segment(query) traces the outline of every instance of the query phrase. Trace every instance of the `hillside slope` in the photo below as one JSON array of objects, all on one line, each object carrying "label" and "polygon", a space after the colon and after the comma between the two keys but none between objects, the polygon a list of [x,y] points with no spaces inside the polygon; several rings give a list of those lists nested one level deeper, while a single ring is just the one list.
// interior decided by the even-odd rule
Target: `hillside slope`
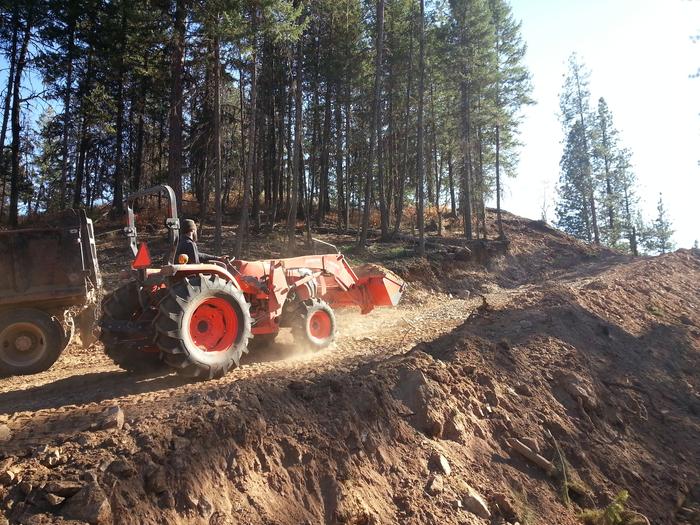
[{"label": "hillside slope", "polygon": [[374,246],[369,253],[413,284],[400,307],[362,317],[352,311],[339,315],[340,337],[335,347],[319,354],[298,353],[289,337],[249,357],[246,366],[217,381],[189,384],[171,375],[139,376],[117,371],[96,348],[90,351],[71,348],[51,371],[33,377],[0,379],[0,462],[0,508],[11,523],[52,523],[60,517],[97,523],[241,523],[264,524],[311,523],[578,523],[581,510],[605,507],[623,488],[630,492],[628,507],[646,516],[651,523],[700,523],[700,252],[683,250],[660,257],[635,259],[585,245],[540,223],[506,215],[509,253],[488,259],[485,266],[457,260],[451,253],[432,253],[428,261],[396,256],[395,247]]}]

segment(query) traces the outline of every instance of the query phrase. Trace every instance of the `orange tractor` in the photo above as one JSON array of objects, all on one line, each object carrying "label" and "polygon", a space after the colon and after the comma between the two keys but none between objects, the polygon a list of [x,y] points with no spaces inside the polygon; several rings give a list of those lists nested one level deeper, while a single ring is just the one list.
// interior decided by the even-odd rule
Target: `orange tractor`
[{"label": "orange tractor", "polygon": [[[272,342],[282,327],[291,327],[296,343],[314,349],[325,348],[333,342],[337,331],[334,308],[356,306],[365,314],[377,306],[396,306],[406,285],[400,278],[376,268],[354,272],[340,253],[254,261],[232,260],[222,263],[188,264],[182,255],[175,261],[179,234],[179,222],[173,190],[164,185],[132,194],[127,199],[127,224],[125,231],[135,258],[127,281],[103,300],[100,338],[108,355],[123,369],[134,371],[167,364],[184,376],[204,379],[220,377],[239,364],[242,354],[248,352],[249,342],[267,344]],[[167,229],[169,250],[165,263],[154,269],[146,243],[138,244],[133,207],[134,200],[152,195],[165,196],[168,203]]]}]

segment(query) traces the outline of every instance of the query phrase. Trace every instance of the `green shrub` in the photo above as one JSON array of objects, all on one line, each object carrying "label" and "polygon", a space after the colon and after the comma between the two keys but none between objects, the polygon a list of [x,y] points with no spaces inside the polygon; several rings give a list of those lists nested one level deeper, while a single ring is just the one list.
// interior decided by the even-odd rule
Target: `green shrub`
[{"label": "green shrub", "polygon": [[612,502],[604,509],[591,509],[583,511],[579,516],[582,521],[585,525],[648,525],[649,521],[642,515],[633,511],[626,510],[625,505],[629,497],[629,493],[625,490],[621,490],[616,496]]}]

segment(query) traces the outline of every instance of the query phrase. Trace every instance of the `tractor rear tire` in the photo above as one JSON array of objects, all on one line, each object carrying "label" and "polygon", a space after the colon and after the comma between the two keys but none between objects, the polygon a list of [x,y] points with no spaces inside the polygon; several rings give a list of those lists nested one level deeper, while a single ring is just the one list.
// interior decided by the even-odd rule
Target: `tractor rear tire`
[{"label": "tractor rear tire", "polygon": [[196,275],[187,277],[170,288],[169,293],[159,304],[159,313],[155,320],[156,342],[162,353],[164,361],[182,375],[189,378],[210,379],[222,377],[231,369],[239,365],[242,354],[247,351],[248,340],[251,336],[251,319],[248,305],[242,292],[231,283],[215,275]]},{"label": "tractor rear tire", "polygon": [[[129,372],[138,372],[145,373],[158,371],[164,367],[159,352],[149,352],[136,350],[125,347],[122,335],[102,327],[99,338],[103,344],[105,353],[119,368]],[[115,290],[104,298],[102,305],[102,314],[105,319],[118,321],[130,321],[140,314],[142,309],[139,299],[139,285],[134,281],[130,281]]]},{"label": "tractor rear tire", "polygon": [[303,301],[292,314],[292,318],[291,323],[293,336],[296,343],[312,350],[319,350],[328,347],[335,339],[337,333],[335,316],[333,311],[329,304],[320,299],[315,298],[309,300]]},{"label": "tractor rear tire", "polygon": [[49,314],[41,310],[30,308],[21,308],[16,310],[6,311],[0,314],[0,375],[18,375],[38,373],[49,369],[59,357],[64,348],[65,336],[63,328],[59,322]]}]

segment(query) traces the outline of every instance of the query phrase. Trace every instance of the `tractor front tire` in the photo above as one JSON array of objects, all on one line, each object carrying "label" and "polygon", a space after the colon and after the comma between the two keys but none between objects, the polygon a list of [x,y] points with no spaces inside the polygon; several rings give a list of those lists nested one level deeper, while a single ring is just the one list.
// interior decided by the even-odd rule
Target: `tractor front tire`
[{"label": "tractor front tire", "polygon": [[328,347],[335,339],[337,333],[335,316],[333,311],[329,304],[320,299],[314,298],[300,303],[296,310],[292,313],[293,318],[291,323],[293,336],[296,343],[307,348],[314,350],[319,350]]},{"label": "tractor front tire", "polygon": [[58,358],[64,348],[65,336],[63,328],[59,322],[49,314],[41,310],[30,308],[20,308],[15,310],[7,311],[0,314],[0,375],[18,375],[38,373],[46,370],[52,366]]},{"label": "tractor front tire", "polygon": [[[138,351],[127,347],[121,334],[102,327],[99,338],[103,344],[105,354],[120,368],[128,372],[143,373],[155,372],[163,368],[163,363],[160,358],[159,352]],[[139,299],[139,286],[137,282],[130,281],[115,290],[104,298],[102,305],[102,314],[105,319],[118,321],[130,321],[139,315],[142,309]]]},{"label": "tractor front tire", "polygon": [[212,379],[222,377],[231,369],[239,365],[242,354],[247,351],[248,340],[251,336],[251,319],[248,305],[242,292],[231,283],[215,275],[196,275],[187,277],[170,288],[169,293],[159,304],[159,313],[154,322],[157,334],[156,342],[162,353],[164,361],[183,376],[200,379]]}]

